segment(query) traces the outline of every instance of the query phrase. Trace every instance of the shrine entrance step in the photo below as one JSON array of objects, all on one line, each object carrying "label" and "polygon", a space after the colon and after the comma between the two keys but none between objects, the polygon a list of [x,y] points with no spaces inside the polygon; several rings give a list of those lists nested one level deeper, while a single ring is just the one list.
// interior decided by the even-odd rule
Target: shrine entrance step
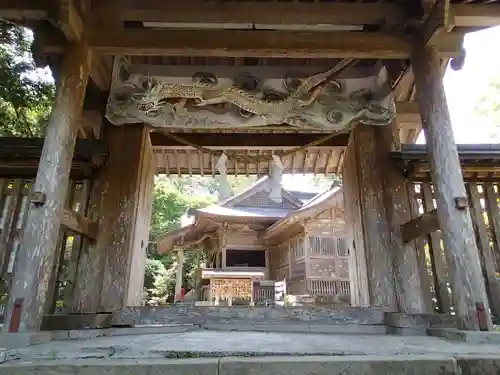
[{"label": "shrine entrance step", "polygon": [[128,307],[114,313],[111,322],[112,326],[126,326],[160,324],[198,324],[202,326],[213,324],[252,323],[267,323],[271,324],[282,323],[299,323],[332,325],[340,324],[375,325],[384,325],[385,310],[375,308],[347,308],[307,307],[282,307],[278,306],[266,307],[262,306],[254,307],[235,306],[227,307],[180,305],[173,305],[164,307]]}]

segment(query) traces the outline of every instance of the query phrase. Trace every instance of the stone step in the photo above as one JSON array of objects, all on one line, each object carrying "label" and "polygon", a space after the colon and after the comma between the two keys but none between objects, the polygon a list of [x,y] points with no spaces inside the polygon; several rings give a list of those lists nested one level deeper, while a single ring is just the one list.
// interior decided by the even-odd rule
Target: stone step
[{"label": "stone step", "polygon": [[138,375],[162,374],[169,375],[214,375],[252,374],[265,375],[285,374],[292,375],[314,374],[321,375],[441,375],[473,375],[496,374],[500,365],[500,357],[478,357],[478,358],[424,355],[399,355],[386,357],[374,356],[300,356],[278,357],[254,357],[250,358],[234,357],[211,358],[159,359],[122,359],[118,360],[100,359],[75,360],[69,361],[51,360],[28,362],[21,362],[15,361],[0,365],[0,375],[27,375],[80,374],[107,375],[111,374]]},{"label": "stone step", "polygon": [[279,306],[269,307],[236,307],[178,306],[174,305],[166,307],[128,307],[113,313],[111,325],[116,326],[126,326],[160,324],[238,324],[244,322],[259,322],[275,324],[281,322],[290,323],[303,323],[325,325],[352,324],[363,325],[383,325],[385,310],[375,308],[345,308],[341,309],[318,307],[283,307]]},{"label": "stone step", "polygon": [[301,333],[346,334],[375,335],[387,334],[387,327],[383,325],[351,324],[322,324],[302,322],[259,322],[239,321],[241,322],[219,323],[215,323],[211,322],[203,324],[202,327],[207,330],[226,331],[257,332],[278,332]]}]

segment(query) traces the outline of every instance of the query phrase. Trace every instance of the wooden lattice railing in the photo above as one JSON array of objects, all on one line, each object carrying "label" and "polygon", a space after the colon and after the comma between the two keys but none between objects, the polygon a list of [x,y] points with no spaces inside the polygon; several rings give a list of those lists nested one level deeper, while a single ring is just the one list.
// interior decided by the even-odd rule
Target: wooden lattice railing
[{"label": "wooden lattice railing", "polygon": [[[432,301],[434,310],[443,313],[453,312],[453,295],[447,261],[437,219],[435,198],[432,185],[427,182],[413,182],[414,189],[413,206],[415,218],[402,226],[402,231],[405,241],[415,241],[417,256],[421,269],[426,271],[421,274],[425,294],[424,297]],[[484,181],[466,181],[466,186],[468,197],[468,204],[474,229],[479,256],[488,294],[490,307],[494,316],[500,317],[500,287],[499,283],[500,269],[500,221],[499,196],[500,182]]]},{"label": "wooden lattice railing", "polygon": [[[84,215],[89,195],[89,180],[83,181],[71,181],[69,187],[65,210],[61,218],[62,228],[56,254],[58,254],[54,268],[56,277],[52,280],[52,290],[54,294],[46,308],[46,312],[63,311],[69,308],[74,283],[79,252],[82,245],[82,235],[76,232],[87,232],[95,234],[96,230],[95,224],[86,219]],[[0,183],[0,295],[0,314],[2,314],[8,295],[16,257],[19,247],[30,201],[33,179],[23,179],[1,178]]]}]

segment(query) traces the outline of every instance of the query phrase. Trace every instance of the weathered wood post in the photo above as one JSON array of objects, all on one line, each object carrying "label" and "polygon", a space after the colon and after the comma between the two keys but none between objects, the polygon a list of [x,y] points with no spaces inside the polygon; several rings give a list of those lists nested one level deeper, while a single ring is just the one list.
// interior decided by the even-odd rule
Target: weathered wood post
[{"label": "weathered wood post", "polygon": [[184,252],[182,248],[181,248],[177,250],[177,262],[176,275],[175,294],[174,299],[175,297],[175,301],[182,300],[181,292],[182,290],[183,272]]},{"label": "weathered wood post", "polygon": [[5,317],[4,330],[8,330],[13,314],[13,309],[15,302],[20,312],[18,332],[40,331],[45,301],[53,296],[47,296],[59,234],[60,215],[63,208],[68,187],[70,171],[78,128],[78,119],[81,114],[83,100],[87,84],[91,59],[91,53],[86,43],[82,41],[68,45],[58,80],[57,94],[48,125],[33,192],[19,251],[16,259],[11,291]]},{"label": "weathered wood post", "polygon": [[142,298],[145,266],[151,213],[155,166],[153,151],[148,131],[145,127],[132,125],[120,127],[105,123],[103,136],[109,149],[109,158],[94,176],[94,184],[89,204],[89,217],[98,222],[99,230],[96,241],[82,249],[79,258],[71,309],[73,313],[111,312],[127,306],[136,306],[141,304]]},{"label": "weathered wood post", "polygon": [[488,307],[488,301],[482,276],[480,262],[469,210],[466,203],[466,192],[453,133],[441,75],[441,64],[437,49],[432,46],[425,46],[421,43],[415,43],[412,59],[418,98],[423,128],[425,133],[432,179],[436,197],[438,218],[443,237],[444,245],[452,281],[452,287],[455,310],[457,315],[459,327],[463,329],[478,330],[479,326],[477,304],[484,304],[487,316],[487,326],[491,328],[491,318]]}]

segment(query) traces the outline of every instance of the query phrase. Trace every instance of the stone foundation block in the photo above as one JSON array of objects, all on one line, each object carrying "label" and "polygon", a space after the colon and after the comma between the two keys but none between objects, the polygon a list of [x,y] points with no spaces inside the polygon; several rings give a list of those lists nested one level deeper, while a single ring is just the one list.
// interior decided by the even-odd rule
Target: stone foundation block
[{"label": "stone foundation block", "polygon": [[59,315],[57,314],[44,316],[42,326],[42,330],[69,330],[92,329],[99,329],[111,327],[112,314],[102,313],[104,314],[79,314]]},{"label": "stone foundation block", "polygon": [[309,332],[313,333],[334,334],[348,334],[371,335],[382,335],[387,334],[387,327],[382,325],[349,324],[339,325],[332,324],[328,325],[322,324],[312,324],[312,322],[309,326]]},{"label": "stone foundation block", "polygon": [[387,326],[406,328],[432,328],[436,327],[443,328],[456,328],[456,318],[450,315],[440,314],[408,313],[398,313],[388,312],[390,313],[385,313],[384,322]]},{"label": "stone foundation block", "polygon": [[458,358],[457,359],[457,363],[462,375],[493,375],[500,374],[500,356],[491,357],[485,356],[477,357],[479,356],[463,356]]},{"label": "stone foundation block", "polygon": [[496,331],[468,331],[455,329],[443,328],[431,328],[427,330],[427,331],[430,336],[438,337],[453,341],[461,341],[474,344],[500,344],[500,332]]},{"label": "stone foundation block", "polygon": [[115,360],[87,360],[65,361],[48,361],[36,363],[9,363],[0,365],[0,375],[49,375],[66,375],[70,374],[87,375],[218,375],[218,359],[214,358],[194,358],[192,359],[183,359],[173,360],[159,359],[129,360],[125,359]]},{"label": "stone foundation block", "polygon": [[33,345],[41,344],[50,342],[52,339],[52,332],[37,332],[35,333],[0,333],[0,348],[11,349],[15,349]]},{"label": "stone foundation block", "polygon": [[387,329],[387,333],[389,334],[403,336],[427,336],[427,329],[422,327],[411,327],[413,328],[405,327],[396,327],[388,326]]},{"label": "stone foundation block", "polygon": [[451,375],[456,374],[456,363],[452,357],[415,356],[406,356],[402,355],[393,357],[363,356],[345,356],[281,357],[247,358],[221,358],[219,370],[219,375],[274,375],[278,374],[297,375],[311,374],[320,375],[418,375]]}]

